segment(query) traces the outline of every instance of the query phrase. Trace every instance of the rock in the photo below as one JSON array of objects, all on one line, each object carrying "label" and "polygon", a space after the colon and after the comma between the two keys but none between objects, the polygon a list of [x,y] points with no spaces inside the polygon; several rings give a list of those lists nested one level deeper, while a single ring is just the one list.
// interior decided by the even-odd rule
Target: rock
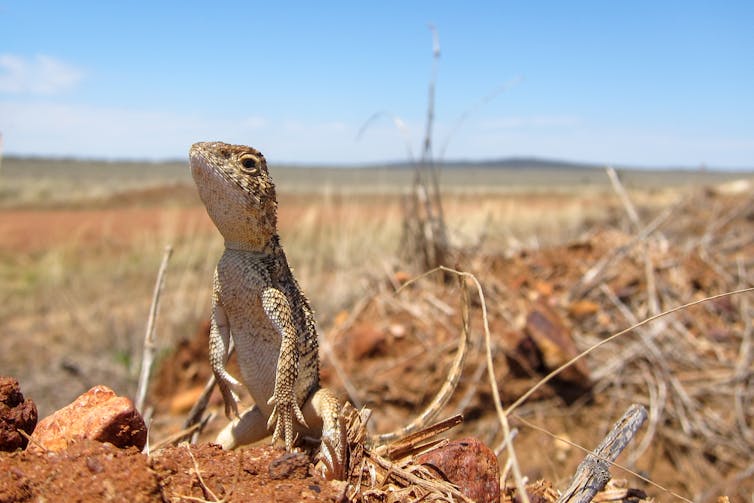
[{"label": "rock", "polygon": [[83,439],[89,439],[101,442],[108,442],[120,448],[134,446],[141,450],[146,442],[147,430],[143,419],[129,398],[119,396],[109,388],[101,385],[94,387],[79,397],[72,403],[40,421],[32,436],[33,443],[30,449],[42,448],[52,451],[61,451],[74,442]]},{"label": "rock", "polygon": [[[571,333],[558,313],[544,303],[540,302],[534,305],[527,316],[525,330],[535,343],[541,352],[544,364],[547,370],[554,370],[567,362],[579,354],[575,343],[572,338]],[[589,382],[590,378],[589,372],[582,358],[564,370],[559,376],[562,379],[570,382],[582,384]]]},{"label": "rock", "polygon": [[34,430],[38,417],[37,408],[33,401],[24,398],[17,380],[11,377],[0,377],[0,451],[13,451],[26,448],[28,440],[18,430],[22,431],[30,435]]},{"label": "rock", "polygon": [[422,455],[417,458],[418,463],[430,466],[440,471],[449,481],[458,486],[459,490],[466,496],[479,503],[500,501],[500,490],[497,458],[490,448],[475,438],[469,437],[463,439],[452,441],[445,446],[434,450]]}]

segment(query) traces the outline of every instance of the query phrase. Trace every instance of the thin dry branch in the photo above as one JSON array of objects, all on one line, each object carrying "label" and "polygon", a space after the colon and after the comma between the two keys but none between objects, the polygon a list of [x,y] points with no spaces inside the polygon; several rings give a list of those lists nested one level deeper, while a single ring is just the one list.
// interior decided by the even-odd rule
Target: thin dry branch
[{"label": "thin dry branch", "polygon": [[592,500],[596,493],[602,490],[610,479],[609,467],[634,437],[647,418],[647,410],[642,406],[635,404],[628,409],[594,451],[587,456],[578,467],[571,483],[558,500],[559,503],[571,502],[576,503],[587,503]]},{"label": "thin dry branch", "polygon": [[[609,165],[606,170],[614,190],[618,195],[631,222],[635,232],[641,232],[642,224],[635,206],[632,202],[616,171]],[[649,245],[645,240],[642,244],[644,253],[644,258],[646,282],[646,286],[649,303],[649,314],[654,315],[659,313],[660,309],[656,285],[654,265],[649,254]]]},{"label": "thin dry branch", "polygon": [[169,260],[172,254],[172,245],[166,245],[155,284],[147,324],[143,347],[143,353],[140,374],[136,396],[134,403],[137,410],[143,413],[143,409],[148,388],[151,369],[154,359],[154,353],[156,348],[155,339],[155,327],[156,319],[159,307],[160,296],[164,285],[167,268]]}]

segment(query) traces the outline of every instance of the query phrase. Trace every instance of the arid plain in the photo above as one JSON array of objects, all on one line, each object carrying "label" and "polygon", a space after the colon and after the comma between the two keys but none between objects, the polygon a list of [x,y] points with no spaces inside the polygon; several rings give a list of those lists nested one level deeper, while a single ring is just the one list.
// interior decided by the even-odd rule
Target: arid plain
[{"label": "arid plain", "polygon": [[[448,165],[441,172],[442,206],[453,253],[451,266],[474,274],[484,289],[496,379],[507,408],[555,367],[610,335],[668,309],[754,284],[754,176],[746,172],[617,170],[629,201],[622,200],[603,168],[548,165],[520,160],[517,165]],[[137,163],[5,158],[0,173],[0,372],[18,378],[24,394],[35,401],[43,418],[94,385],[105,384],[127,396],[135,393],[145,330],[156,274],[166,245],[173,249],[157,320],[158,360],[148,401],[155,409],[149,443],[155,444],[177,429],[185,412],[173,399],[188,396],[210,375],[202,350],[213,268],[223,245],[195,192],[186,163]],[[651,411],[648,425],[619,461],[663,487],[659,488],[614,467],[612,475],[664,502],[676,499],[669,491],[696,501],[711,501],[723,494],[740,501],[754,490],[750,452],[754,449],[754,367],[752,294],[748,292],[682,310],[632,332],[590,354],[559,379],[536,391],[510,418],[518,433],[512,445],[528,480],[546,479],[557,489],[564,488],[584,452],[549,435],[553,434],[591,450],[630,403],[642,403]],[[278,189],[281,238],[297,278],[315,308],[323,342],[323,379],[343,395],[374,409],[373,427],[383,432],[408,420],[441,384],[459,337],[460,315],[458,287],[429,276],[396,293],[395,288],[423,272],[401,250],[406,215],[403,199],[411,189],[412,171],[406,166],[355,168],[272,166]],[[481,302],[472,295],[471,327],[474,341],[459,388],[443,415],[462,410],[467,420],[450,436],[475,435],[493,447],[501,442],[483,359]],[[215,432],[224,420],[221,415],[207,429]]]}]

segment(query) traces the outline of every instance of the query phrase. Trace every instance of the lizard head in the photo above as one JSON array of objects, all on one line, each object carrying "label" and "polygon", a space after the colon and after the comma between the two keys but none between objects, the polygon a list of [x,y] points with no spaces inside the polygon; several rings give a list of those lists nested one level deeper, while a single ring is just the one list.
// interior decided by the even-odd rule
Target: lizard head
[{"label": "lizard head", "polygon": [[201,198],[211,219],[225,239],[227,247],[255,251],[263,251],[276,234],[276,210],[277,206],[274,185],[270,176],[264,156],[258,151],[250,147],[219,142],[202,142],[193,144],[189,152],[191,172]]}]

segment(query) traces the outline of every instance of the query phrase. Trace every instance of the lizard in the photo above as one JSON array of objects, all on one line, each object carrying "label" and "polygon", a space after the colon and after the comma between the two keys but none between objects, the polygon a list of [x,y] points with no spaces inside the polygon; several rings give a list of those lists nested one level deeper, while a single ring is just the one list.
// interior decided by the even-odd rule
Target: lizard
[{"label": "lizard", "polygon": [[[331,478],[344,478],[347,463],[345,427],[339,417],[342,403],[332,391],[319,385],[318,335],[313,310],[292,273],[278,235],[276,191],[264,155],[254,148],[220,142],[200,142],[192,145],[189,152],[191,173],[208,214],[225,241],[225,249],[216,266],[213,280],[210,337],[210,364],[223,398],[226,416],[232,420],[219,434],[216,441],[225,449],[231,449],[260,440],[272,434],[273,445],[280,438],[287,450],[292,452],[297,434],[321,438],[320,458],[324,464],[324,473]],[[424,412],[408,425],[396,431],[378,436],[376,440],[390,440],[419,429],[436,415],[449,398],[459,379],[468,340],[467,329],[448,378]],[[225,369],[232,337],[237,353],[242,380],[236,379]],[[243,383],[256,403],[239,415],[239,398],[233,389]]]}]

